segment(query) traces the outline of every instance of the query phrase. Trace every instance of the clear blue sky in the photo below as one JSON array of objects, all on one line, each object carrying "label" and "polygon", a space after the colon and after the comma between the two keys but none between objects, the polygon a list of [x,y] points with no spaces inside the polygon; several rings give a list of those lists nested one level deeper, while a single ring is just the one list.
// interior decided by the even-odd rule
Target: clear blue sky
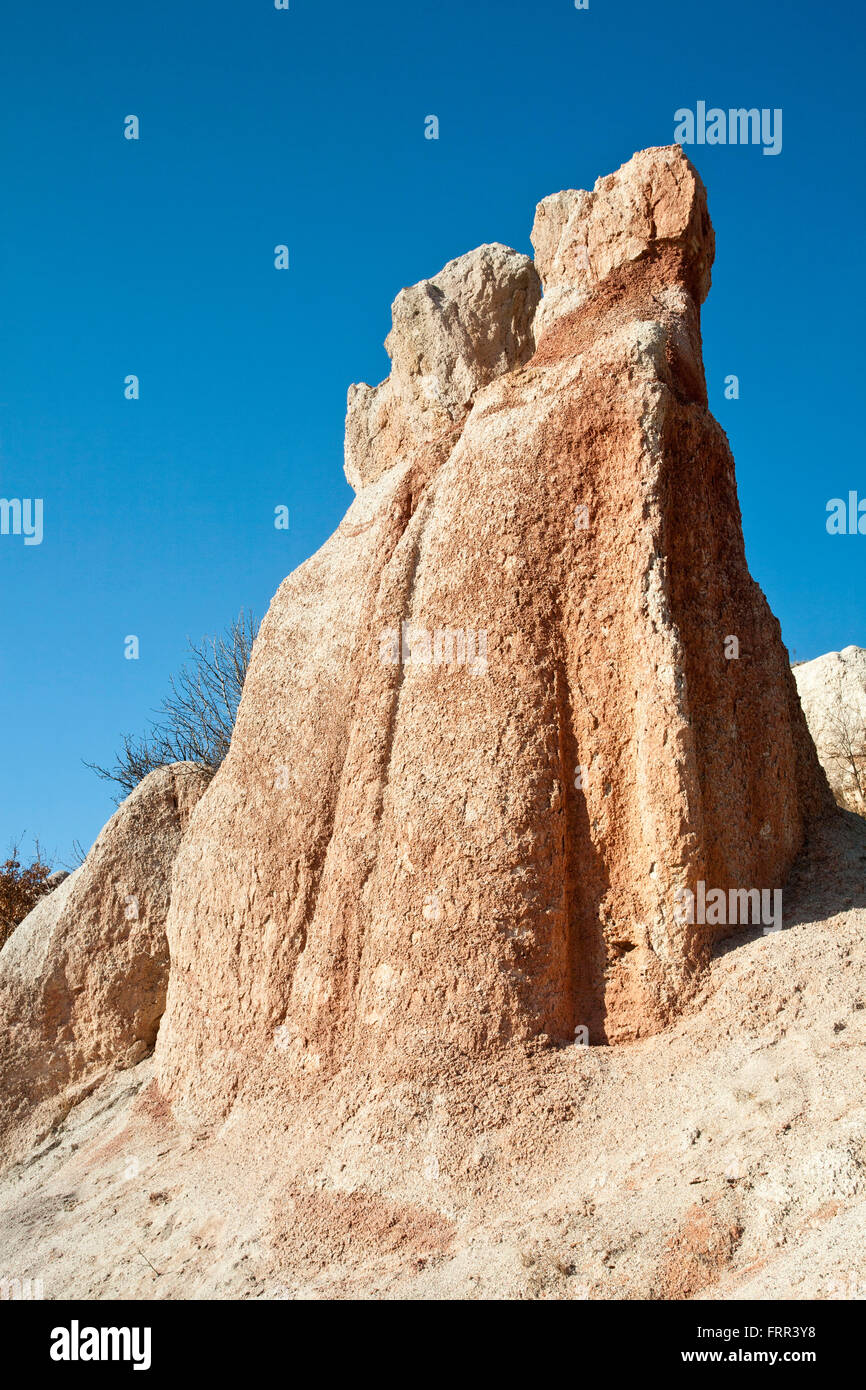
[{"label": "clear blue sky", "polygon": [[[63,860],[75,838],[88,846],[112,810],[112,792],[80,760],[111,761],[120,733],[142,731],[184,654],[186,638],[221,629],[243,604],[262,614],[279,581],[328,537],[352,498],[341,471],[346,386],[387,374],[383,344],[394,294],[475,245],[496,240],[527,251],[536,201],[562,187],[588,187],[642,147],[672,142],[676,108],[706,104],[784,109],[782,154],[729,145],[690,150],[708,187],[718,253],[703,325],[711,402],[735,449],[749,562],[800,659],[866,640],[863,601],[866,537],[827,536],[826,500],[866,486],[862,432],[863,330],[863,14],[859,4],[734,0],[726,5],[600,0],[577,12],[572,0],[296,1],[283,13],[269,0],[87,0],[6,5],[0,29],[2,329],[0,345],[0,496],[45,499],[43,545],[1,536],[2,618],[0,850],[23,831]],[[291,270],[273,269],[275,244],[290,246]],[[125,115],[140,116],[141,140],[123,139]],[[141,660],[124,660],[123,638],[139,635]],[[124,377],[140,376],[141,400],[124,400]],[[726,374],[740,376],[740,400],[723,399]],[[290,507],[290,531],[273,529],[276,505]],[[426,115],[440,117],[439,142],[423,139]]]}]

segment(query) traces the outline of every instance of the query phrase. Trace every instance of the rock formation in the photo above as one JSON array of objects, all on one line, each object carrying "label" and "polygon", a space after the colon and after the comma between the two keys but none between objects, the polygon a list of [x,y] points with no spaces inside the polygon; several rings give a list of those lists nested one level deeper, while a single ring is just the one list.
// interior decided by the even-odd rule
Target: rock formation
[{"label": "rock formation", "polygon": [[103,830],[83,864],[47,895],[15,929],[0,954],[0,1150],[20,1148],[24,1131],[31,1137],[56,1121],[109,1070],[135,1065],[153,1046],[165,1002],[169,960],[165,932],[173,860],[192,811],[209,780],[209,773],[194,763],[180,763],[151,772],[127,798]]},{"label": "rock formation", "polygon": [[[865,819],[834,810],[806,719],[840,799],[851,799],[828,730],[837,693],[862,726],[866,653],[852,647],[791,671],[776,622],[746,568],[731,451],[707,408],[698,314],[709,285],[714,240],[700,178],[677,146],[642,152],[590,191],[564,191],[539,204],[532,235],[536,261],[496,244],[473,251],[394,301],[388,380],[349,388],[344,466],[358,496],[333,538],[281,585],[257,639],[228,757],[215,777],[189,763],[151,773],[116,812],[84,863],[15,928],[0,961],[0,1286],[44,1281],[47,1298],[856,1298],[866,1210],[866,1118],[862,1098]],[[785,930],[710,947],[739,924],[683,916],[682,893],[700,886],[725,890],[785,889]],[[613,1044],[658,1032],[676,1018],[679,1026],[637,1048],[563,1046],[576,1040]]]},{"label": "rock formation", "polygon": [[511,1044],[545,1047],[575,1040],[618,1042],[661,1029],[688,1000],[718,928],[682,919],[683,890],[782,888],[812,819],[832,805],[803,717],[777,622],[746,566],[731,450],[707,407],[698,319],[714,253],[704,186],[679,146],[644,151],[589,192],[565,191],[540,203],[532,235],[544,296],[531,324],[539,286],[528,258],[499,246],[481,247],[396,299],[388,345],[394,370],[381,386],[349,389],[345,469],[358,494],[335,535],[280,586],[257,640],[229,752],[180,849],[168,927],[173,974],[155,1058],[167,1098],[201,1115],[221,1115],[234,1101],[316,1083],[343,1068],[387,1078],[437,1071]]},{"label": "rock formation", "polygon": [[832,790],[839,804],[862,815],[866,814],[866,649],[851,645],[838,652],[832,652],[794,667],[793,673],[808,725]]},{"label": "rock formation", "polygon": [[541,293],[539,278],[529,258],[496,243],[482,247],[449,263],[437,277],[401,291],[392,307],[393,328],[384,345],[392,361],[391,375],[375,389],[361,383],[349,388],[345,444],[345,473],[355,491],[377,479],[398,458],[406,460],[448,433],[452,426],[461,426],[479,389],[530,358],[534,349],[532,326]]}]

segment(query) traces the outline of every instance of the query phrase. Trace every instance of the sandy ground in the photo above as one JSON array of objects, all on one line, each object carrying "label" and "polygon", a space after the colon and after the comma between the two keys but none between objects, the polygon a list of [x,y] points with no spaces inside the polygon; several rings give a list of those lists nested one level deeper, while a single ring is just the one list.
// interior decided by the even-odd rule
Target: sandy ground
[{"label": "sandy ground", "polygon": [[404,1083],[385,1092],[356,1082],[350,1092],[336,1082],[294,1107],[277,1130],[261,1112],[239,1106],[218,1130],[193,1132],[179,1128],[155,1088],[150,1060],[105,1081],[23,1162],[0,1178],[0,1278],[42,1279],[45,1298],[357,1298],[480,1299],[861,1298],[866,1296],[866,977],[866,822],[845,815],[815,843],[785,893],[785,930],[764,936],[752,930],[720,943],[705,988],[676,1028],[646,1041],[618,1047],[507,1053],[481,1073],[453,1074],[434,1087]]}]

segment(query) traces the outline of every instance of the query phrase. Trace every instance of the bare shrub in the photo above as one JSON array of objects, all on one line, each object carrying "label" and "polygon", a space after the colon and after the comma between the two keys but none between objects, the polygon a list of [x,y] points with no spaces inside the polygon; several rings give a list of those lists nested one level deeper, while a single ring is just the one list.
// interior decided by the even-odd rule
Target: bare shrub
[{"label": "bare shrub", "polygon": [[92,763],[87,764],[102,778],[118,783],[125,797],[153,769],[179,761],[192,761],[208,767],[215,772],[227,754],[258,624],[253,614],[242,611],[222,635],[204,638],[198,645],[189,640],[190,656],[178,674],[170,678],[170,692],[157,712],[158,718],[142,737],[124,736],[114,766],[109,768]]},{"label": "bare shrub", "polygon": [[831,698],[825,717],[822,738],[825,756],[832,766],[835,776],[831,777],[839,801],[861,815],[866,816],[866,720],[863,709],[844,691],[841,673],[836,679]]}]

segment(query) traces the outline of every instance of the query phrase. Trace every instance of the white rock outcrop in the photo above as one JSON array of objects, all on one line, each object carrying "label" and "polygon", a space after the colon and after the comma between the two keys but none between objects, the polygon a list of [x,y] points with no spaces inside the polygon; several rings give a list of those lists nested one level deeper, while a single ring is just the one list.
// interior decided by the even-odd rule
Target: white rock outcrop
[{"label": "white rock outcrop", "polygon": [[842,805],[861,814],[866,814],[866,648],[850,645],[838,652],[832,652],[794,667],[793,672],[802,706],[821,761],[836,799]]}]

